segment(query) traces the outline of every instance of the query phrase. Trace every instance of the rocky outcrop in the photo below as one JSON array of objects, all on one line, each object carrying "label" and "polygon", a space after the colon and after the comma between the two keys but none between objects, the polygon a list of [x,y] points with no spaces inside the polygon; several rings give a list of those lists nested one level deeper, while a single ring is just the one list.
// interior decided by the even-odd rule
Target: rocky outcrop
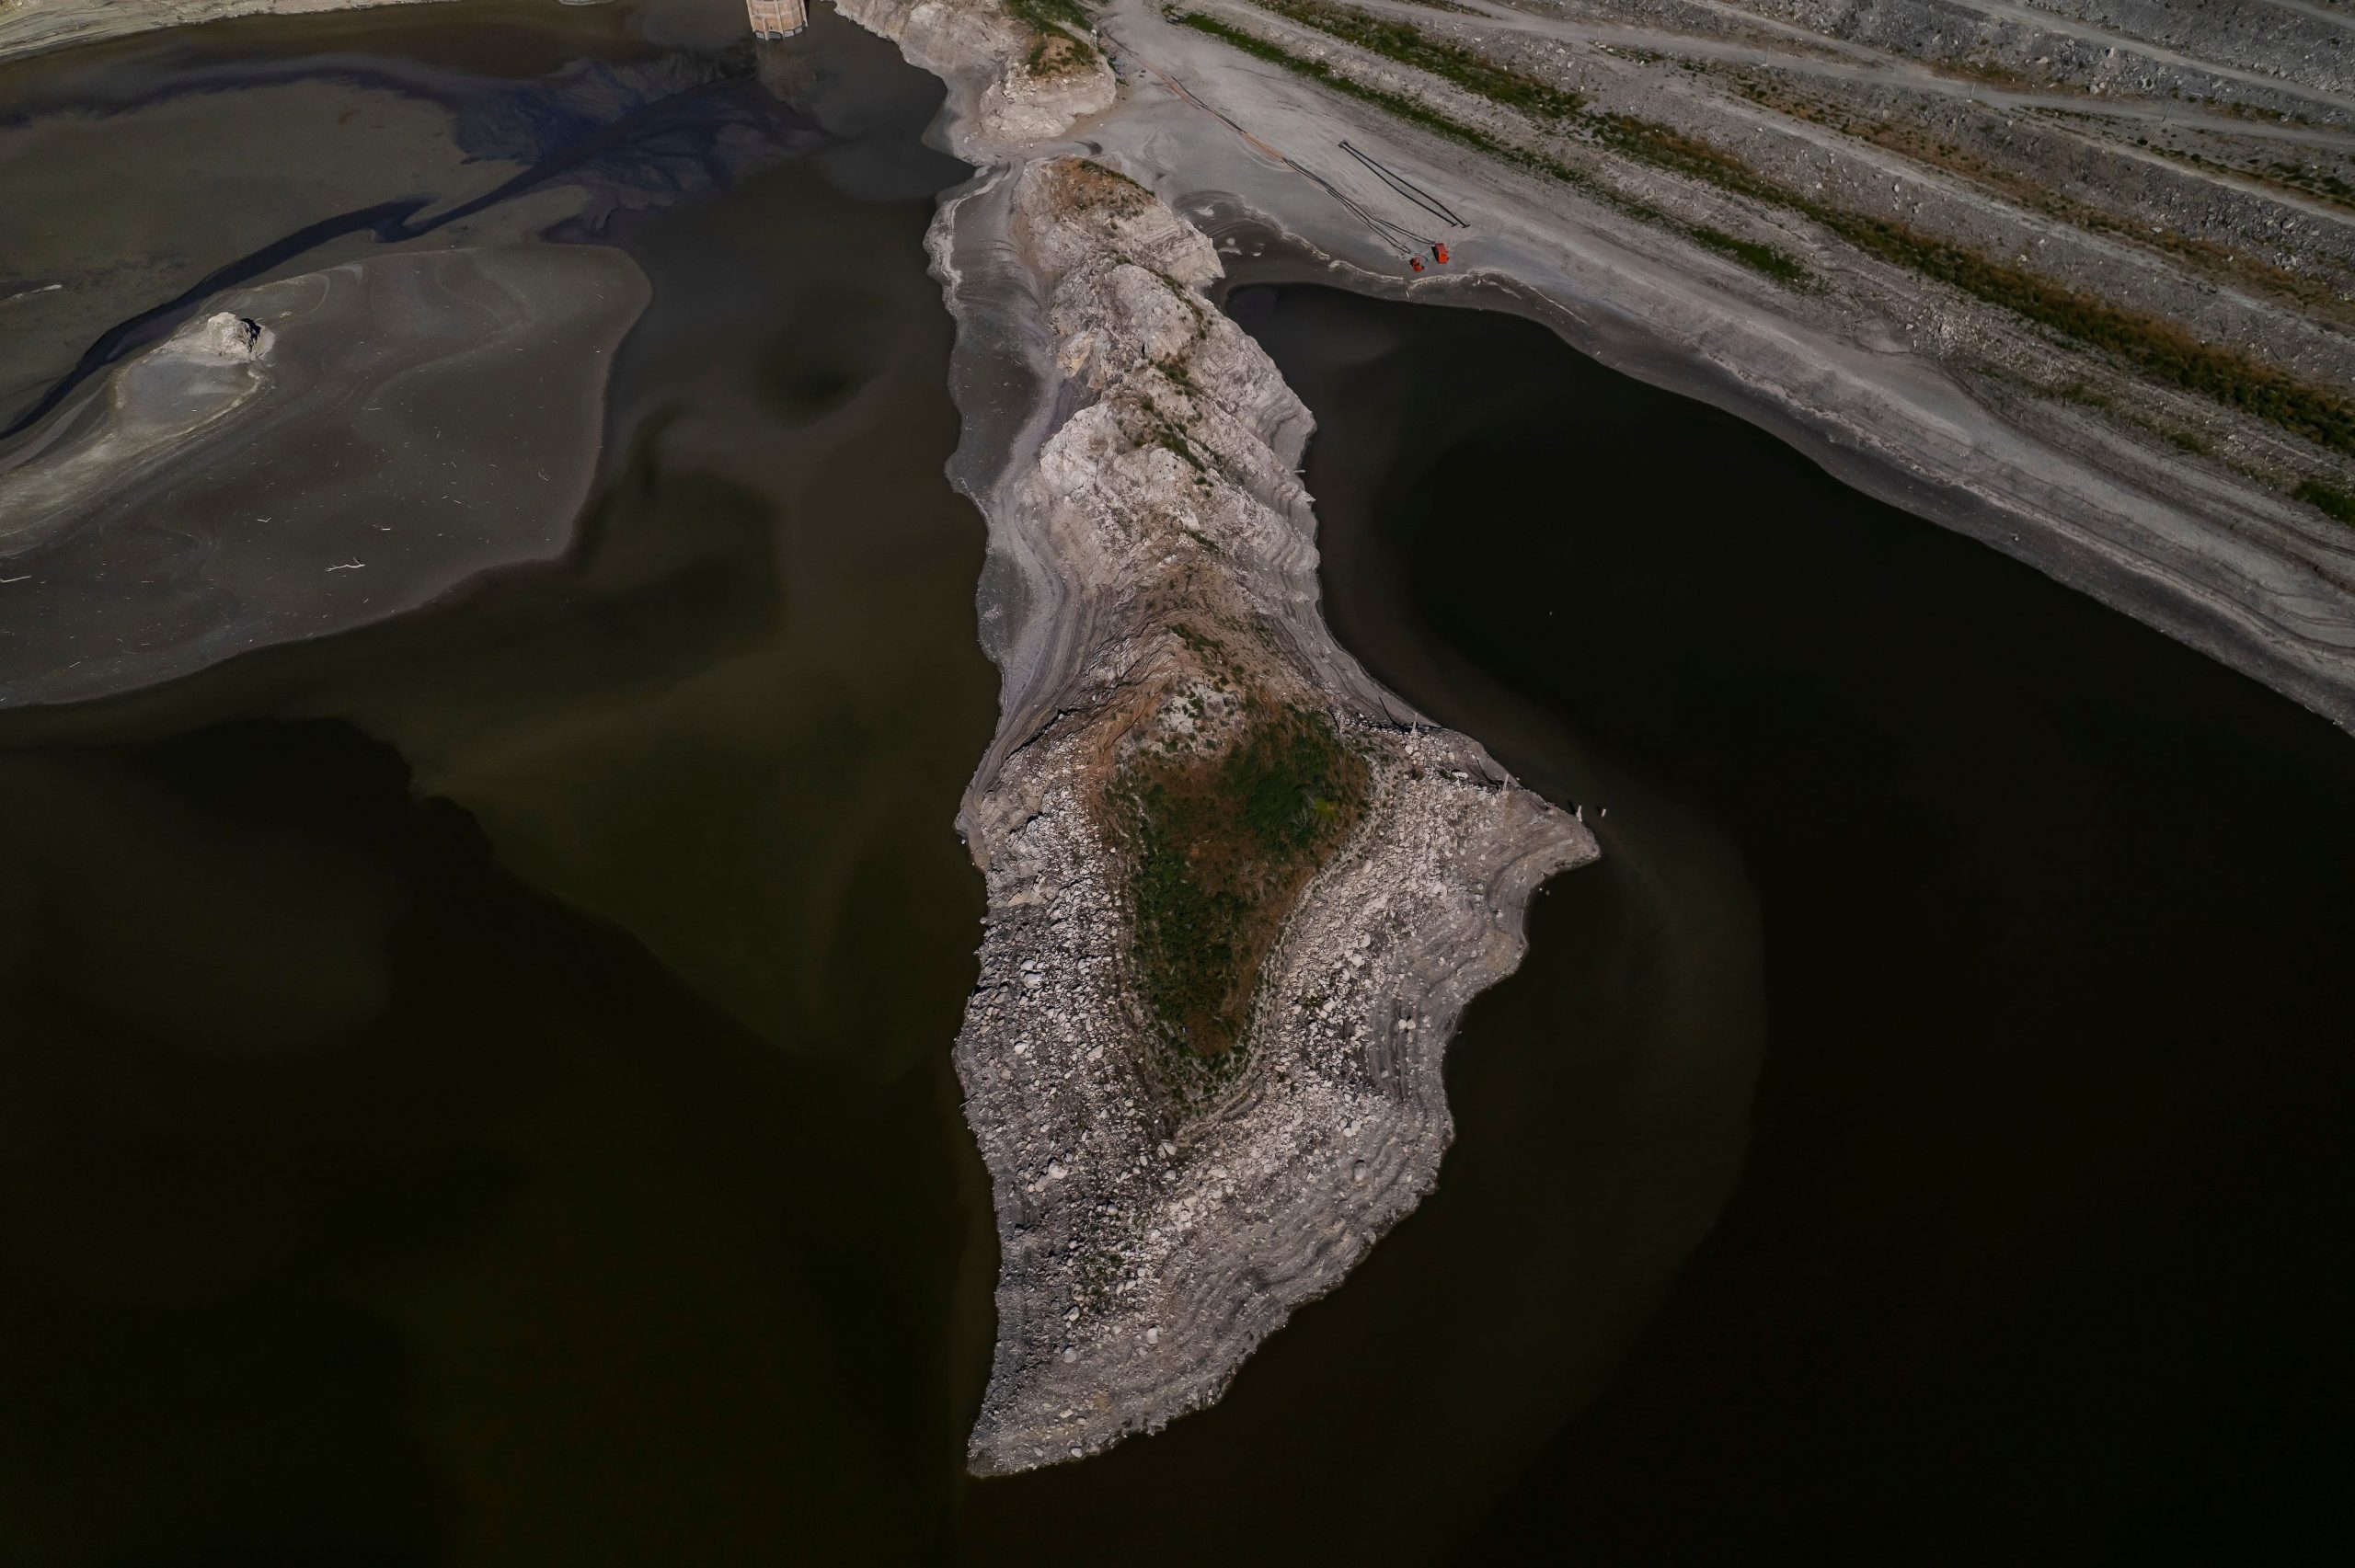
[{"label": "rocky outcrop", "polygon": [[[984,637],[1005,677],[1000,731],[970,791],[960,822],[990,894],[980,979],[955,1049],[970,1120],[993,1181],[1001,1251],[995,1361],[969,1454],[977,1472],[1010,1471],[1084,1455],[1215,1400],[1253,1348],[1301,1303],[1333,1288],[1379,1235],[1429,1192],[1451,1134],[1441,1059],[1464,1004],[1518,963],[1526,898],[1543,878],[1597,853],[1583,825],[1513,784],[1474,742],[1421,721],[1338,648],[1318,618],[1313,516],[1294,472],[1311,421],[1260,349],[1202,297],[1221,266],[1204,236],[1120,171],[1044,140],[1109,98],[1109,74],[1024,86],[1020,36],[976,8],[855,0],[844,7],[952,79],[953,143],[990,170],[945,206],[934,250],[961,321],[960,372],[972,420],[959,470],[989,518],[993,555],[983,587]],[[1019,410],[992,413],[970,389],[1025,386]]]},{"label": "rocky outcrop", "polygon": [[43,423],[23,439],[0,445],[0,550],[13,554],[79,513],[109,490],[121,488],[180,454],[194,438],[253,406],[270,385],[267,364],[279,336],[261,322],[228,310],[196,319],[111,374],[103,397]]}]

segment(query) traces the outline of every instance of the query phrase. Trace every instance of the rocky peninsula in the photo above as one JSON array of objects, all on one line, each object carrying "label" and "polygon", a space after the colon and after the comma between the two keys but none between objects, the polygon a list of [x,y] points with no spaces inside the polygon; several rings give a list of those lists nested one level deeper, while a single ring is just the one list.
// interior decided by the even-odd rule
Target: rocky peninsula
[{"label": "rocky peninsula", "polygon": [[[1513,961],[1521,899],[1544,873],[1592,853],[1576,827],[1540,811],[1462,739],[1431,734],[1331,648],[1315,617],[1306,503],[1288,478],[1304,430],[1297,406],[1199,295],[1230,255],[1279,240],[1353,287],[1523,309],[1610,362],[1738,410],[1859,484],[1996,545],[2252,672],[2345,725],[2355,717],[2349,262],[2337,170],[2349,142],[2337,78],[2246,60],[2202,74],[2146,38],[2147,78],[2120,68],[2117,44],[2065,49],[2007,11],[1960,52],[1940,32],[1775,8],[1116,1],[1097,9],[848,0],[844,8],[950,83],[949,142],[985,173],[944,206],[936,261],[963,327],[964,481],[992,521],[984,633],[1007,678],[1002,726],[962,820],[992,895],[982,976],[957,1053],[994,1184],[1004,1258],[996,1365],[971,1453],[982,1472],[1073,1458],[1214,1398],[1248,1350],[1426,1189],[1447,1133],[1438,1052],[1464,995]],[[1335,816],[1295,872],[1243,824],[1266,757],[1293,760],[1328,735],[1337,751],[1287,780]],[[1257,903],[1235,933],[1183,907],[1222,898],[1237,860],[1255,866]],[[1170,931],[1222,955],[1207,978]],[[2053,16],[2049,31],[2085,42],[2088,23]]]}]

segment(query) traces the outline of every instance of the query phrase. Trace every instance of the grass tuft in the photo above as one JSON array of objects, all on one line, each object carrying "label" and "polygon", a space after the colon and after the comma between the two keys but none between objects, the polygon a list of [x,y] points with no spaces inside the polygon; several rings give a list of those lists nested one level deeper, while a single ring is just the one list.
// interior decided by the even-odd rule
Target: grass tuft
[{"label": "grass tuft", "polygon": [[2355,526],[2355,495],[2318,480],[2308,479],[2300,484],[2295,493],[2296,498],[2315,507],[2340,522]]},{"label": "grass tuft", "polygon": [[1039,37],[1025,61],[1033,75],[1051,75],[1092,63],[1097,54],[1090,40],[1093,30],[1092,17],[1081,0],[1003,0],[1006,12]]},{"label": "grass tuft", "polygon": [[1703,224],[1684,228],[1683,233],[1695,243],[1741,263],[1781,283],[1796,286],[1809,281],[1810,275],[1806,266],[1776,248],[1760,242],[1745,240]]}]

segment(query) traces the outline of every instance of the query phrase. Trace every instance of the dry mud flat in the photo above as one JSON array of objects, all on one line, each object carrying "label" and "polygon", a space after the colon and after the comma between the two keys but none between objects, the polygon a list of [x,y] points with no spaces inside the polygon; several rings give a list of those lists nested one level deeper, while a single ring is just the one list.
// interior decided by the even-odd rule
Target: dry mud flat
[{"label": "dry mud flat", "polygon": [[551,558],[564,549],[593,473],[610,354],[647,303],[645,278],[623,253],[600,247],[526,246],[392,254],[224,294],[172,338],[91,382],[0,454],[0,704],[67,702],[171,679],[257,646],[325,635],[413,610],[488,569]]},{"label": "dry mud flat", "polygon": [[[161,304],[203,290],[215,269],[255,255],[325,219],[381,205],[431,220],[413,191],[442,190],[449,206],[488,192],[522,168],[514,160],[469,156],[454,140],[452,117],[441,105],[354,84],[302,79],[243,86],[236,92],[167,90],[132,103],[74,90],[75,56],[113,52],[100,50],[0,67],[0,97],[17,112],[0,126],[0,205],[12,216],[0,252],[0,429],[13,429],[105,335]],[[308,269],[377,244],[364,225],[303,258]]]}]

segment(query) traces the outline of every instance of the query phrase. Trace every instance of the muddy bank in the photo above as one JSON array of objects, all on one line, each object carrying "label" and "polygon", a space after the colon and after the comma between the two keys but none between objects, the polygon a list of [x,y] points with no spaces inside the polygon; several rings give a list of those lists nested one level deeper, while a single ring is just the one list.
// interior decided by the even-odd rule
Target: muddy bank
[{"label": "muddy bank", "polygon": [[323,635],[414,609],[485,570],[551,558],[564,548],[596,465],[610,355],[647,302],[646,280],[625,255],[597,246],[450,250],[385,257],[216,296],[210,303],[261,337],[251,361],[206,372],[247,382],[236,392],[188,382],[185,335],[121,367],[0,452],[0,564],[11,597],[0,647],[0,691],[11,705],[66,702],[167,680],[260,645]]}]

